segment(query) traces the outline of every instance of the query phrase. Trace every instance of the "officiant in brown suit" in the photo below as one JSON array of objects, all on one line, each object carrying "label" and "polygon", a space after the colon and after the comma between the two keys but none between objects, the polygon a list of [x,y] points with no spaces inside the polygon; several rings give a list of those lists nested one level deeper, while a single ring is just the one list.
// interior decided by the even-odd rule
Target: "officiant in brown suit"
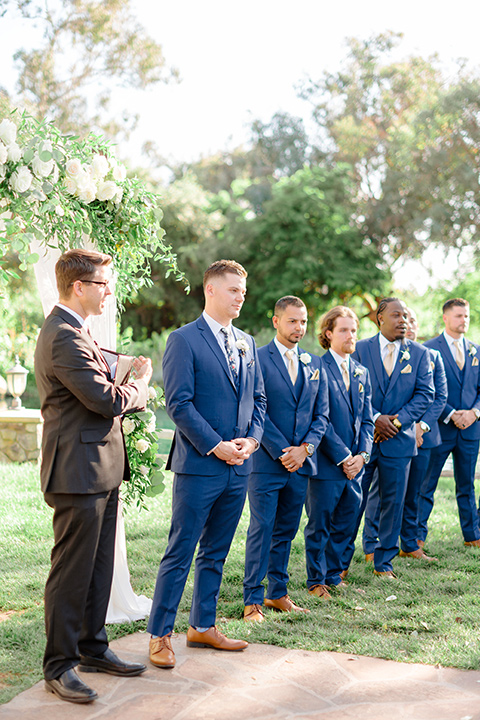
[{"label": "officiant in brown suit", "polygon": [[109,366],[84,325],[89,315],[100,315],[111,292],[109,286],[111,257],[102,253],[77,249],[68,251],[59,258],[55,269],[60,300],[45,321],[38,339],[35,355],[35,372],[44,423],[42,447],[41,485],[46,501],[53,509],[54,545],[51,558],[51,568],[45,590],[45,617],[47,641],[44,659],[45,688],[64,700],[77,703],[92,702],[98,695],[76,675],[75,667],[80,664],[80,670],[126,676],[139,674],[146,669],[143,664],[123,662],[110,650],[104,625],[113,572],[114,546],[119,484],[130,475],[121,425],[121,415],[145,409],[152,370],[151,361],[141,357],[134,361],[135,381],[116,387],[111,378]]}]

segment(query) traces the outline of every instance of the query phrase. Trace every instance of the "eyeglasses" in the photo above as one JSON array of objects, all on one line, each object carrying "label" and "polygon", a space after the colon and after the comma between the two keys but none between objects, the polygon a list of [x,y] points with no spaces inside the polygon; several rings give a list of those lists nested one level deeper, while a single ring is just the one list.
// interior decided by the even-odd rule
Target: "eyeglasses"
[{"label": "eyeglasses", "polygon": [[[109,285],[109,281],[99,281],[89,280],[79,279],[80,282],[85,283],[100,285],[104,289]],[[71,285],[75,284],[73,282],[69,284]]]}]

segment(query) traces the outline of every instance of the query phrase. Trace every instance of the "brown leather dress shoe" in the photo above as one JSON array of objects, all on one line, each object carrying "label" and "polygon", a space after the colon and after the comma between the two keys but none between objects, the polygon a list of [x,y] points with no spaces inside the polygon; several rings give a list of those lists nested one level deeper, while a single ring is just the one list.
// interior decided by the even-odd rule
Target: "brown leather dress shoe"
[{"label": "brown leather dress shoe", "polygon": [[392,572],[394,571],[380,571],[374,570],[374,575],[379,577],[383,579],[392,580],[398,579],[397,578],[397,576]]},{"label": "brown leather dress shoe", "polygon": [[309,594],[325,600],[332,599],[330,594],[329,589],[326,585],[322,585],[318,584],[320,585],[315,585],[308,589]]},{"label": "brown leather dress shoe", "polygon": [[370,563],[368,562],[373,562],[374,558],[374,553],[369,553],[365,554],[365,562]]},{"label": "brown leather dress shoe", "polygon": [[405,552],[402,550],[400,550],[399,555],[401,557],[410,557],[416,559],[428,561],[432,562],[438,560],[438,558],[428,556],[420,547],[416,550],[411,552]]},{"label": "brown leather dress shoe", "polygon": [[469,541],[465,541],[464,544],[465,546],[470,547],[480,547],[480,539],[476,539],[478,540]]},{"label": "brown leather dress shoe", "polygon": [[341,580],[341,582],[335,585],[330,585],[328,586],[330,590],[343,590],[348,587],[349,583],[343,580]]},{"label": "brown leather dress shoe", "polygon": [[260,604],[254,604],[250,605],[245,605],[244,611],[243,618],[245,622],[260,622],[264,621],[265,617],[262,611]]},{"label": "brown leather dress shoe", "polygon": [[345,579],[348,574],[349,570],[348,569],[344,569],[346,570],[341,571],[340,576],[342,580],[346,580]]},{"label": "brown leather dress shoe", "polygon": [[58,678],[52,679],[45,679],[45,689],[63,700],[74,703],[90,703],[98,697],[97,692],[88,686],[78,677],[74,668],[72,668],[61,674]]},{"label": "brown leather dress shoe", "polygon": [[423,549],[424,545],[425,545],[425,541],[423,540],[417,540],[417,544],[419,548]]},{"label": "brown leather dress shoe", "polygon": [[265,598],[264,602],[265,606],[276,611],[283,612],[300,612],[307,613],[311,612],[308,609],[304,609],[298,606],[290,599],[288,595],[286,595],[276,599],[271,599]]},{"label": "brown leather dress shoe", "polygon": [[154,666],[167,669],[174,667],[176,662],[171,643],[171,632],[163,637],[151,638],[149,644],[149,657],[150,661]]},{"label": "brown leather dress shoe", "polygon": [[226,651],[240,651],[244,649],[248,646],[248,642],[241,640],[229,639],[214,626],[203,632],[198,632],[194,627],[190,626],[187,632],[187,638],[186,643],[188,647],[211,648]]}]

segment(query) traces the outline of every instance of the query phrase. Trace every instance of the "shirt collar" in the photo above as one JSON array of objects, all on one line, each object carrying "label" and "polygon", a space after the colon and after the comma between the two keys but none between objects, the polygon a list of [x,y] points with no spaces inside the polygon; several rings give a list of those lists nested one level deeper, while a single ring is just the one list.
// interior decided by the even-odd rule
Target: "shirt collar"
[{"label": "shirt collar", "polygon": [[330,352],[332,356],[336,362],[340,370],[342,369],[342,363],[345,362],[347,363],[347,371],[349,371],[350,360],[350,356],[348,354],[346,358],[343,358],[342,356],[337,353],[330,347]]},{"label": "shirt collar", "polygon": [[[392,342],[393,341],[388,340],[380,331],[379,336],[380,348],[382,352],[386,346],[392,343]],[[400,340],[395,340],[393,343],[398,349],[400,348],[402,341]]]},{"label": "shirt collar", "polygon": [[463,346],[464,335],[463,337],[463,334],[460,338],[456,339],[451,336],[444,329],[443,334],[450,348],[451,347],[452,347],[454,342],[459,341],[460,341]]},{"label": "shirt collar", "polygon": [[228,326],[224,326],[207,314],[205,309],[202,314],[209,327],[216,337],[224,327],[227,330],[229,335],[233,335],[233,332],[231,322]]},{"label": "shirt collar", "polygon": [[285,354],[289,349],[292,349],[297,356],[298,356],[298,344],[294,345],[294,347],[293,348],[288,348],[284,345],[278,341],[277,337],[275,335],[274,339],[274,343],[282,356],[283,358]]},{"label": "shirt collar", "polygon": [[72,315],[80,324],[83,328],[84,322],[85,324],[85,319],[82,317],[80,315],[70,308],[60,303],[57,303],[56,306],[66,311]]}]

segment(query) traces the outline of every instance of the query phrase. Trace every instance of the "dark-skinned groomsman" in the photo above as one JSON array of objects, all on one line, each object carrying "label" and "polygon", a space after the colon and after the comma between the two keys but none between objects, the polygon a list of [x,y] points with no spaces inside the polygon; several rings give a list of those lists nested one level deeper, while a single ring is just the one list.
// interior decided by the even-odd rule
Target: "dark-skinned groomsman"
[{"label": "dark-skinned groomsman", "polygon": [[[298,345],[305,333],[307,325],[307,310],[302,300],[294,296],[286,296],[276,302],[273,320],[276,336],[269,344],[259,349],[258,354],[264,380],[267,403],[264,432],[260,447],[253,457],[253,469],[249,479],[248,492],[251,518],[247,536],[244,585],[245,621],[262,621],[264,617],[262,605],[282,612],[303,611],[287,595],[288,574],[287,570],[291,545],[299,526],[309,477],[316,472],[316,450],[328,424],[328,402],[326,377],[319,358],[303,351]],[[265,600],[262,582],[267,574],[268,578],[267,594]]]},{"label": "dark-skinned groomsman", "polygon": [[309,593],[323,599],[330,599],[329,588],[346,585],[343,558],[347,548],[352,541],[352,534],[362,501],[361,480],[372,449],[374,429],[371,402],[371,385],[368,370],[350,357],[355,348],[358,325],[358,318],[352,310],[343,306],[337,306],[324,315],[320,324],[319,340],[322,347],[328,349],[321,359],[328,380],[329,402],[329,424],[317,452],[317,473],[309,480],[306,501],[306,508],[309,520],[305,530],[307,581]]},{"label": "dark-skinned groomsman", "polygon": [[[372,404],[375,427],[371,461],[365,471],[362,482],[363,500],[353,537],[357,534],[374,472],[378,470],[380,509],[377,545],[374,552],[374,574],[382,578],[395,579],[391,560],[397,555],[407,481],[412,457],[417,454],[415,425],[422,417],[434,398],[433,377],[428,350],[419,344],[406,339],[407,325],[407,313],[405,304],[396,298],[384,298],[377,308],[376,317],[380,332],[371,338],[358,341],[353,358],[369,369],[372,383]],[[348,567],[352,552],[351,547],[345,556],[344,567]]]},{"label": "dark-skinned groomsman", "polygon": [[442,443],[432,451],[430,470],[425,479],[420,490],[419,509],[419,540],[422,547],[426,539],[428,528],[427,524],[433,505],[433,499],[438,480],[449,453],[453,455],[454,474],[459,517],[465,545],[480,547],[480,536],[479,521],[474,489],[475,469],[479,451],[480,433],[480,379],[479,367],[480,346],[463,337],[469,326],[469,303],[461,298],[447,300],[443,307],[444,332],[434,339],[427,341],[425,345],[440,352],[444,362],[448,387],[448,398],[439,423]]},{"label": "dark-skinned groomsman", "polygon": [[[441,441],[438,419],[444,409],[447,398],[447,383],[443,361],[439,352],[429,347],[430,358],[435,390],[435,399],[415,427],[418,454],[412,458],[405,499],[403,517],[400,538],[400,556],[430,561],[437,559],[428,556],[418,544],[419,533],[418,524],[418,504],[420,487],[428,471],[432,449],[439,446]],[[367,560],[373,560],[373,555],[378,535],[378,483],[373,482],[371,488],[365,512],[365,518],[363,536],[363,545]],[[408,327],[406,336],[409,340],[416,341],[419,327],[416,315],[412,308],[407,308],[408,318]]]}]

